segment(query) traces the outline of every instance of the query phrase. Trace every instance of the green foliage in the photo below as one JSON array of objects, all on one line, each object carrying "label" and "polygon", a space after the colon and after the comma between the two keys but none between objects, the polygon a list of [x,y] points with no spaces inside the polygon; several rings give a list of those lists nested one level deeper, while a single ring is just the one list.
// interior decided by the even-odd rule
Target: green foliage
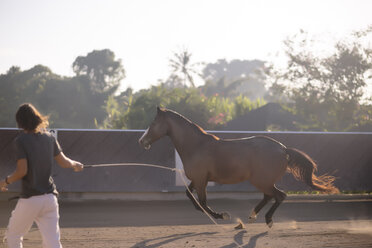
[{"label": "green foliage", "polygon": [[[317,191],[287,191],[286,193],[289,195],[321,195],[321,192]],[[340,191],[340,194],[344,195],[345,194],[356,194],[371,195],[372,193],[372,192],[367,190],[368,191]]]},{"label": "green foliage", "polygon": [[41,65],[37,65],[29,70],[23,71],[18,67],[11,67],[7,73],[0,76],[0,120],[1,126],[15,127],[16,126],[14,115],[19,105],[24,102],[32,102],[38,107],[39,107],[37,102],[41,97],[48,81],[53,80],[59,81],[61,79],[52,73],[49,68]]},{"label": "green foliage", "polygon": [[241,95],[240,95],[234,99],[234,108],[235,114],[234,112],[234,117],[242,116],[246,114],[250,111],[254,109],[258,108],[266,104],[266,102],[262,99],[258,99],[255,101],[251,101],[248,97]]},{"label": "green foliage", "polygon": [[228,82],[225,77],[222,77],[222,78],[214,82],[215,81],[207,81],[203,87],[202,88],[203,93],[207,96],[213,96],[215,95],[227,97],[232,97],[237,89],[237,87],[241,85],[242,84],[244,80],[240,79],[236,80],[232,82]]},{"label": "green foliage", "polygon": [[[183,115],[202,127],[206,129],[218,129],[232,119],[264,104],[263,100],[252,102],[244,96],[240,96],[232,100],[215,95],[216,96],[207,97],[200,92],[200,89],[192,88],[170,88],[163,85],[159,85],[147,90],[142,90],[132,96],[132,100],[125,111],[121,112],[120,116],[114,121],[108,120],[110,126],[117,129],[121,128],[138,129],[143,129],[147,128],[154,118],[156,113],[156,106],[166,107],[175,111]],[[114,105],[108,102],[107,106]]]},{"label": "green foliage", "polygon": [[193,88],[174,88],[170,89],[162,85],[158,86],[154,86],[149,89],[140,91],[133,96],[133,100],[125,113],[120,117],[121,122],[115,124],[115,128],[145,129],[155,117],[156,111],[156,106],[166,107],[181,113],[190,118],[194,118],[198,121],[200,125],[206,124],[210,114],[204,99],[200,95],[197,89]]},{"label": "green foliage", "polygon": [[89,53],[85,56],[81,56],[77,57],[73,64],[73,69],[77,76],[85,75],[90,79],[92,90],[98,92],[109,91],[114,88],[116,90],[119,85],[120,81],[125,77],[125,71],[121,63],[121,60],[115,60],[115,54],[107,48],[103,50],[95,50]]},{"label": "green foliage", "polygon": [[[177,111],[202,127],[211,130],[221,128],[229,121],[264,105],[263,97],[269,101],[285,104],[288,111],[300,117],[296,120],[299,130],[339,131],[372,131],[372,113],[371,96],[366,96],[366,89],[372,87],[372,49],[369,42],[372,32],[372,26],[364,30],[355,32],[348,39],[338,40],[330,54],[322,57],[314,53],[312,49],[316,47],[303,31],[285,41],[288,63],[285,68],[278,69],[261,61],[233,60],[229,62],[222,60],[205,65],[202,75],[205,85],[195,88],[195,76],[200,76],[198,68],[199,64],[191,63],[191,53],[185,49],[173,54],[170,64],[172,71],[169,77],[162,84],[134,93],[130,88],[118,95],[114,95],[121,81],[126,75],[120,59],[115,59],[115,54],[108,49],[92,51],[85,56],[79,56],[73,63],[74,77],[65,77],[54,74],[47,66],[37,65],[30,69],[23,71],[18,67],[11,67],[7,73],[0,75],[0,127],[15,127],[14,113],[22,102],[32,102],[41,112],[50,115],[51,127],[72,128],[109,128],[144,129],[150,124],[156,113],[156,106],[161,106]],[[279,130],[281,126],[269,125],[270,130]],[[265,83],[271,82],[270,90],[266,92]],[[264,76],[263,71],[269,73]]]},{"label": "green foliage", "polygon": [[365,92],[367,85],[371,86],[372,54],[372,49],[366,45],[362,38],[372,34],[372,27],[362,32],[353,33],[351,41],[345,40],[338,41],[335,45],[332,54],[322,57],[315,55],[311,49],[315,46],[303,31],[299,34],[286,40],[286,53],[289,59],[287,67],[274,74],[275,81],[271,90],[284,93],[285,88],[290,98],[297,113],[307,120],[301,129],[308,129],[326,131],[346,131],[361,122],[361,116],[366,122],[366,118],[360,115],[360,110],[366,97]]},{"label": "green foliage", "polygon": [[[30,69],[23,71],[17,67],[11,67],[7,73],[0,76],[0,126],[5,127],[16,127],[14,115],[19,105],[25,102],[29,102],[33,104],[43,113],[49,115],[50,126],[56,128],[92,128],[96,127],[96,123],[101,123],[105,118],[106,112],[103,107],[108,97],[113,95],[117,88],[118,82],[111,84],[118,79],[116,73],[120,66],[115,68],[113,74],[105,74],[104,79],[108,84],[99,91],[94,90],[99,76],[93,78],[83,73],[74,77],[62,77],[53,73],[49,68],[41,65],[37,65]],[[109,62],[110,67],[103,70],[104,72],[111,71],[112,66]],[[106,63],[100,67],[105,68]]]}]

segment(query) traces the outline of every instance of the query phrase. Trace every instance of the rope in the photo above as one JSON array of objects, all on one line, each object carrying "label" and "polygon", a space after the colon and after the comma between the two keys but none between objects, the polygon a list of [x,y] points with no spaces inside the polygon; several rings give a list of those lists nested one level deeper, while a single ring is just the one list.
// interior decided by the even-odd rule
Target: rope
[{"label": "rope", "polygon": [[123,166],[138,166],[153,167],[157,168],[166,169],[173,171],[178,171],[182,172],[184,171],[176,168],[171,168],[163,166],[150,164],[138,163],[113,163],[111,164],[100,164],[88,165],[84,165],[84,168],[89,168],[106,167]]},{"label": "rope", "polygon": [[[225,228],[216,222],[210,214],[203,208],[199,202],[195,197],[193,193],[192,193],[187,185],[186,180],[184,174],[184,170],[183,170],[176,168],[171,168],[164,166],[151,164],[139,163],[114,163],[110,164],[100,164],[88,165],[84,165],[84,168],[93,168],[106,167],[127,166],[134,166],[153,167],[163,169],[165,169],[180,173],[183,182],[187,190],[193,198],[200,208],[209,218],[216,226],[220,227]],[[237,247],[241,248],[243,247],[234,240],[233,242],[237,245]]]},{"label": "rope", "polygon": [[163,169],[165,169],[180,173],[181,175],[182,180],[187,190],[191,195],[200,208],[201,209],[202,209],[205,214],[209,217],[214,224],[218,225],[218,224],[208,212],[203,208],[199,202],[192,193],[188,187],[186,181],[184,177],[184,171],[180,169],[175,168],[171,168],[159,165],[150,164],[138,163],[115,163],[113,164],[102,164],[88,165],[84,165],[84,168],[90,168],[105,167],[124,166],[136,166],[153,167]]}]

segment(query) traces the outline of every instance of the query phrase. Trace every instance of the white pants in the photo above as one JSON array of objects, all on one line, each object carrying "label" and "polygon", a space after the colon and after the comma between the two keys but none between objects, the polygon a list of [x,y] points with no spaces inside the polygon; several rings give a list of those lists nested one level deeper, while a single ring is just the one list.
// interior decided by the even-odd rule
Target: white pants
[{"label": "white pants", "polygon": [[38,196],[34,196],[27,199],[19,199],[15,209],[13,211],[10,219],[6,236],[9,248],[22,248],[23,237],[30,229],[34,221],[36,222],[42,236],[42,240],[43,248],[61,248],[62,246],[60,242],[59,213],[59,208],[56,196],[52,194],[46,194]]}]

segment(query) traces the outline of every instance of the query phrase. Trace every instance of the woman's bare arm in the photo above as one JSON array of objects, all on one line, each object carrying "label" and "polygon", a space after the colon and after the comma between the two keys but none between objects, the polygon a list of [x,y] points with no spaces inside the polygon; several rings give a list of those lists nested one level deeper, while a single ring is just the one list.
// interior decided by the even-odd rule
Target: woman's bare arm
[{"label": "woman's bare arm", "polygon": [[7,191],[7,187],[8,185],[21,179],[27,174],[27,159],[23,159],[25,158],[17,160],[17,166],[15,171],[10,175],[6,177],[6,179],[1,180],[0,183],[0,187],[1,191]]},{"label": "woman's bare arm", "polygon": [[56,156],[54,157],[57,163],[63,168],[73,168],[75,172],[78,172],[83,170],[83,164],[77,161],[72,160],[66,156],[65,156],[63,152],[61,152]]}]

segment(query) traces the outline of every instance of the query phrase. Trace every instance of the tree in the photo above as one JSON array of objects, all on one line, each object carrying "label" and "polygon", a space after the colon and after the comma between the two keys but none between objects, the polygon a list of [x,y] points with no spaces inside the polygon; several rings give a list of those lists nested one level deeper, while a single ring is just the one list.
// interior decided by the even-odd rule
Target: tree
[{"label": "tree", "polygon": [[16,125],[14,115],[19,105],[25,102],[32,102],[38,109],[39,107],[38,101],[46,85],[49,80],[59,78],[57,75],[53,74],[49,68],[41,65],[37,65],[28,70],[23,71],[18,67],[14,66],[10,68],[6,74],[0,75],[0,126],[7,127],[15,127]]},{"label": "tree", "polygon": [[204,83],[206,84],[201,87],[202,92],[207,96],[220,95],[218,96],[230,97],[235,95],[238,87],[242,84],[244,80],[242,79],[238,79],[234,81],[227,81],[225,77],[221,77],[217,82],[211,81],[207,81]]},{"label": "tree", "polygon": [[95,121],[101,123],[105,118],[106,112],[103,107],[106,101],[113,93],[112,91],[96,92],[92,91],[90,78],[85,76],[67,77],[63,77],[53,73],[47,66],[37,65],[28,70],[23,71],[18,67],[11,67],[6,74],[0,75],[0,126],[5,127],[16,127],[14,115],[19,105],[25,102],[29,102],[33,104],[44,114],[49,116],[50,126],[54,128],[96,128]]},{"label": "tree", "polygon": [[92,90],[97,92],[101,92],[109,90],[116,90],[119,85],[121,80],[125,77],[125,71],[121,63],[121,59],[115,60],[115,54],[107,48],[103,50],[95,50],[89,53],[85,56],[81,56],[77,57],[72,66],[74,71],[77,76],[86,75],[90,80],[92,85]]},{"label": "tree", "polygon": [[156,106],[162,106],[173,110],[185,116],[205,129],[215,130],[220,128],[232,119],[244,114],[251,110],[261,106],[265,103],[260,101],[252,102],[245,96],[240,96],[233,99],[217,96],[213,96],[207,97],[200,92],[200,89],[194,88],[170,88],[163,84],[156,86],[152,86],[150,89],[142,90],[133,94],[129,91],[106,102],[106,107],[109,118],[104,121],[105,127],[120,129],[120,128],[139,129],[147,128],[153,119],[156,113]]},{"label": "tree", "polygon": [[264,72],[266,68],[265,62],[258,60],[233,60],[229,62],[224,59],[221,59],[216,62],[207,64],[203,70],[203,77],[206,82],[205,86],[203,87],[203,91],[208,95],[218,94],[227,97],[235,97],[242,94],[252,99],[258,99],[263,97],[266,91],[265,86],[265,76]]},{"label": "tree", "polygon": [[103,107],[106,100],[112,93],[108,92],[97,93],[91,90],[89,78],[80,76],[70,78],[66,77],[56,80],[51,80],[47,82],[37,101],[42,107],[43,112],[50,114],[51,125],[52,127],[65,128],[96,128],[95,122],[102,122],[106,115],[105,109]]},{"label": "tree", "polygon": [[170,76],[167,80],[168,84],[176,86],[176,87],[181,84],[185,87],[186,87],[188,83],[191,87],[195,87],[194,79],[194,75],[198,75],[199,76],[200,74],[197,69],[198,64],[194,63],[191,63],[191,57],[192,55],[188,50],[184,49],[179,52],[175,52],[169,62],[172,69],[172,72]]},{"label": "tree", "polygon": [[[372,85],[371,79],[372,61],[372,50],[369,45],[362,40],[372,34],[372,26],[363,31],[353,33],[350,41],[345,39],[337,42],[334,46],[334,52],[323,57],[311,50],[314,45],[308,37],[306,32],[302,31],[293,37],[287,39],[284,43],[286,47],[286,54],[288,58],[288,63],[285,69],[275,73],[275,81],[290,85],[286,87],[298,113],[302,114],[309,122],[312,129],[339,131],[346,130],[359,122],[358,112],[362,104],[362,100],[366,97],[365,92],[367,85]],[[274,85],[279,89],[280,83]]]}]

